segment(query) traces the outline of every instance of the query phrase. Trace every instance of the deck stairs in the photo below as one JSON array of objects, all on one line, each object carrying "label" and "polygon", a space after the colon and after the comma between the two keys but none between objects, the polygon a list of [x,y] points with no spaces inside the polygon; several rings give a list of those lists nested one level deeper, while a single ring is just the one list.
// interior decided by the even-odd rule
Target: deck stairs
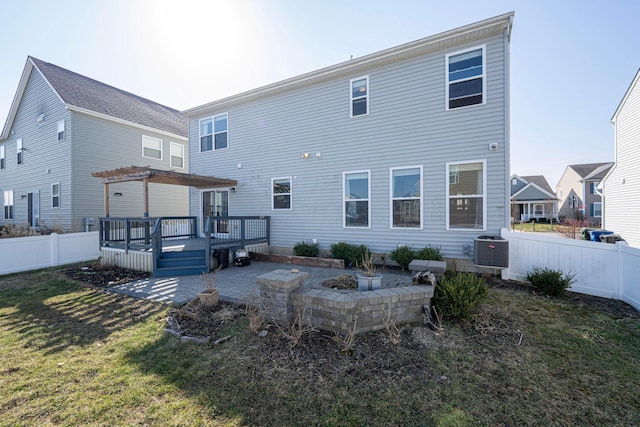
[{"label": "deck stairs", "polygon": [[201,274],[207,271],[206,258],[206,254],[204,249],[196,249],[194,250],[172,251],[162,252],[158,260],[158,264],[154,272],[154,276],[162,277]]}]

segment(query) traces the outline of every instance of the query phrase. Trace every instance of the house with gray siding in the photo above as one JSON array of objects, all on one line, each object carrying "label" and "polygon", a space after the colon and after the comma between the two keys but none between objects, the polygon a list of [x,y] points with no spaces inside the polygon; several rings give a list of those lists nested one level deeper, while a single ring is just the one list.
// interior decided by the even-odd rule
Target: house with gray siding
[{"label": "house with gray siding", "polygon": [[509,223],[509,45],[514,13],[502,15],[328,67],[186,110],[189,121],[190,172],[236,180],[235,188],[190,189],[190,213],[201,219],[212,214],[271,216],[271,251],[287,253],[298,241],[317,242],[321,250],[328,250],[331,244],[340,241],[367,245],[374,253],[387,254],[400,244],[419,249],[427,245],[439,246],[446,257],[472,259],[474,239],[482,235],[498,235]]},{"label": "house with gray siding", "polygon": [[605,203],[603,223],[604,228],[618,234],[632,246],[640,247],[640,175],[640,70],[638,70],[614,114],[611,120],[614,130],[615,163],[604,179],[603,191]]},{"label": "house with gray siding", "polygon": [[[187,119],[175,110],[38,59],[28,56],[12,105],[0,138],[0,196],[4,208],[0,220],[0,224],[61,229],[67,231],[96,230],[98,225],[93,219],[104,215],[105,195],[101,181],[91,176],[92,172],[134,165],[188,172],[187,133]],[[151,184],[149,203],[151,216],[172,215],[186,215],[188,211],[188,188],[177,186]],[[110,185],[110,216],[142,216],[144,212],[143,189],[139,183],[131,182]]]},{"label": "house with gray siding", "polygon": [[557,220],[557,205],[558,199],[543,175],[527,176],[519,176],[515,174],[510,177],[511,195],[511,220],[518,223],[523,222],[546,220]]},{"label": "house with gray siding", "polygon": [[568,165],[562,175],[556,187],[556,193],[559,199],[559,217],[566,220],[576,219],[585,221],[592,226],[600,227],[603,209],[603,201],[600,186],[601,182],[606,174],[614,164],[610,162],[596,163]]}]

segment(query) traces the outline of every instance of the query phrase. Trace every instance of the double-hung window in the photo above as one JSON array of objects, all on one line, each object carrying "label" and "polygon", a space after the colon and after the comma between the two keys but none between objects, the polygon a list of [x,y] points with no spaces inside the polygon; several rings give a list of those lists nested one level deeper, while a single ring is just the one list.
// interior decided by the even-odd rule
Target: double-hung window
[{"label": "double-hung window", "polygon": [[142,153],[143,157],[144,157],[162,160],[162,140],[160,139],[142,135]]},{"label": "double-hung window", "polygon": [[17,156],[17,163],[18,165],[23,164],[23,142],[22,138],[18,138],[16,142]]},{"label": "double-hung window", "polygon": [[4,190],[4,219],[7,220],[14,220],[14,194],[13,190]]},{"label": "double-hung window", "polygon": [[484,104],[486,101],[486,84],[485,45],[446,55],[446,110],[478,104]]},{"label": "double-hung window", "polygon": [[351,117],[363,115],[367,115],[369,110],[368,106],[369,102],[369,77],[367,76],[362,77],[350,80],[351,105],[350,103],[351,111]]},{"label": "double-hung window", "polygon": [[447,215],[447,229],[473,229],[482,230],[486,229],[486,205],[485,198],[486,190],[485,186],[486,180],[486,160],[481,160],[465,162],[447,163]]},{"label": "double-hung window", "polygon": [[602,215],[602,202],[595,202],[591,204],[590,209],[590,216],[595,217],[601,217]]},{"label": "double-hung window", "polygon": [[272,178],[272,210],[290,210],[292,207],[291,199],[292,193],[292,177],[287,177],[283,178]]},{"label": "double-hung window", "polygon": [[344,221],[344,227],[370,228],[370,170],[359,171],[343,172],[343,205],[344,211],[343,215]]},{"label": "double-hung window", "polygon": [[422,166],[411,166],[413,167],[393,168],[390,169],[391,217],[391,228],[422,228]]},{"label": "double-hung window", "polygon": [[0,170],[2,170],[6,168],[5,149],[5,145],[3,144],[4,145],[0,145]]},{"label": "double-hung window", "polygon": [[178,144],[170,141],[170,163],[171,167],[184,168],[184,147],[182,144]]},{"label": "double-hung window", "polygon": [[58,183],[54,183],[51,187],[51,207],[54,208],[60,208],[61,197],[60,196],[60,184]]},{"label": "double-hung window", "polygon": [[65,139],[65,122],[64,120],[60,120],[57,124],[57,140],[60,141]]},{"label": "double-hung window", "polygon": [[228,147],[228,113],[223,114],[203,119],[201,119],[199,123],[200,127],[200,151],[202,152],[223,149]]}]

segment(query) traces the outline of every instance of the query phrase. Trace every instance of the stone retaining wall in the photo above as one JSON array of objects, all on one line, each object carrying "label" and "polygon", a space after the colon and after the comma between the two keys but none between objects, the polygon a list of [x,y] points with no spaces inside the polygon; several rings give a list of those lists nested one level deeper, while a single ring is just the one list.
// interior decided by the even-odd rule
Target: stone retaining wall
[{"label": "stone retaining wall", "polygon": [[294,313],[303,312],[305,321],[320,329],[345,335],[354,331],[358,333],[385,329],[385,318],[395,319],[396,324],[419,322],[423,322],[423,306],[430,307],[435,287],[424,285],[388,288],[372,291],[344,291],[328,289],[308,289],[301,286],[308,273],[293,273],[288,270],[277,270],[260,276],[256,280],[260,288],[260,294],[269,310],[267,318],[291,323]]}]

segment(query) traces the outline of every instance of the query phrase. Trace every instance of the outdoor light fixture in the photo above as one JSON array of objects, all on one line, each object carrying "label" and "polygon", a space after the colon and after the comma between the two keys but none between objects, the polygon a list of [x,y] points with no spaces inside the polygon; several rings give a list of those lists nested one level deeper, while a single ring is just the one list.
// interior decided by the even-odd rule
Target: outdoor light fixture
[{"label": "outdoor light fixture", "polygon": [[116,192],[112,194],[116,197],[122,197],[123,195],[124,194],[120,192]]},{"label": "outdoor light fixture", "polygon": [[302,153],[301,156],[301,158],[306,159],[310,158],[309,157],[309,153]]}]

